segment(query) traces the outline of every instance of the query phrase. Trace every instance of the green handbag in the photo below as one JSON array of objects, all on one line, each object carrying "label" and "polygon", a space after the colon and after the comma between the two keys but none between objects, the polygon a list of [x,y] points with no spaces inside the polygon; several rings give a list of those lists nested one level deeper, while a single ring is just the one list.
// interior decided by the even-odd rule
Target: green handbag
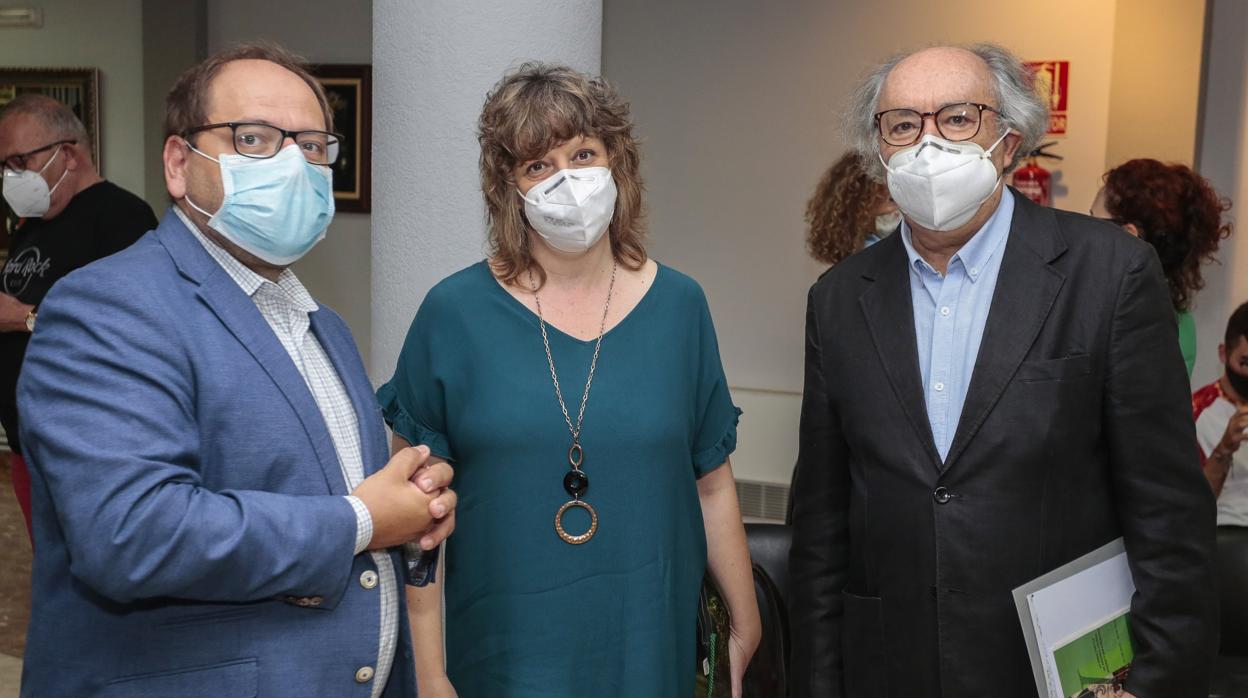
[{"label": "green handbag", "polygon": [[715,584],[707,573],[704,577],[699,599],[697,623],[697,662],[695,698],[731,698],[731,682],[729,644],[731,622],[728,608]]}]

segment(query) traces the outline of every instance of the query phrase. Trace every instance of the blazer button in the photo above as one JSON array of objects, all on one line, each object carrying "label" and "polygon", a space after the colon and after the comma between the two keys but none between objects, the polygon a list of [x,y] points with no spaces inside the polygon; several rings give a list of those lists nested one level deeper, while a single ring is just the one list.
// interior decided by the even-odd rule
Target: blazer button
[{"label": "blazer button", "polygon": [[933,497],[936,502],[943,505],[949,502],[953,495],[951,493],[946,487],[941,486],[935,489],[933,493]]},{"label": "blazer button", "polygon": [[374,677],[374,669],[368,665],[363,667],[359,668],[355,674],[355,680],[361,684],[369,682]]},{"label": "blazer button", "polygon": [[376,587],[378,583],[378,575],[373,570],[369,570],[362,573],[359,580],[360,585],[365,589],[369,589],[370,590]]},{"label": "blazer button", "polygon": [[322,604],[323,598],[319,596],[314,596],[308,599],[309,606],[316,607]]}]

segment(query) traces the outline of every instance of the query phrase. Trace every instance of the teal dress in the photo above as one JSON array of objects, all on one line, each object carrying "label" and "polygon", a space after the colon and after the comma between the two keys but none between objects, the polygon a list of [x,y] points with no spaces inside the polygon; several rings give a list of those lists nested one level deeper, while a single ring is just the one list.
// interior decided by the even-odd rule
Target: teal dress
[{"label": "teal dress", "polygon": [[[690,278],[662,265],[644,299],[604,338],[580,437],[590,485],[583,499],[597,509],[600,527],[589,542],[572,546],[556,536],[555,513],[570,498],[563,485],[571,438],[554,392],[536,316],[497,284],[484,261],[446,278],[428,293],[410,329],[393,378],[377,392],[384,416],[398,434],[453,462],[458,496],[457,527],[445,550],[446,646],[448,676],[462,698],[687,698],[694,693],[696,604],[706,561],[706,541],[695,479],[719,467],[734,449],[739,412],[731,401],[706,300],[699,286]],[[570,414],[575,421],[594,345],[548,327],[550,346]],[[564,523],[572,535],[588,529],[589,515],[573,508]]]}]

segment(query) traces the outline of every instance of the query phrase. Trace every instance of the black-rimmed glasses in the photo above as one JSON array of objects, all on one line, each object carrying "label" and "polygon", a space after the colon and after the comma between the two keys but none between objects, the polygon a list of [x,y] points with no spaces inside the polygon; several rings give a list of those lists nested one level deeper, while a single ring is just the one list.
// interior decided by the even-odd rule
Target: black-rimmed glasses
[{"label": "black-rimmed glasses", "polygon": [[942,137],[950,141],[964,141],[973,138],[978,134],[983,121],[982,114],[985,110],[998,114],[999,110],[985,104],[970,102],[948,104],[937,111],[922,113],[912,109],[892,109],[877,113],[874,117],[880,135],[884,142],[893,146],[909,146],[920,140],[926,118],[933,117],[937,130]]},{"label": "black-rimmed glasses", "polygon": [[338,157],[342,136],[331,132],[309,130],[301,131],[290,131],[268,124],[249,122],[224,122],[200,126],[190,129],[183,136],[187,138],[202,131],[220,128],[231,128],[234,150],[241,156],[257,159],[266,159],[276,156],[281,150],[286,139],[293,139],[308,162],[317,165],[332,165]]},{"label": "black-rimmed glasses", "polygon": [[62,145],[75,143],[78,141],[71,139],[62,139],[24,153],[16,154],[10,156],[3,160],[3,169],[13,172],[21,172],[28,169],[28,159],[37,154]]}]

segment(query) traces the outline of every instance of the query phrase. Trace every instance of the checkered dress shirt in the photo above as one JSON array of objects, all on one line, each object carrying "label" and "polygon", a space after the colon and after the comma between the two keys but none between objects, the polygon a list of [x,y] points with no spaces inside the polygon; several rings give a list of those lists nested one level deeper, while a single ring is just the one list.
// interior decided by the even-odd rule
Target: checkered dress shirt
[{"label": "checkered dress shirt", "polygon": [[[182,211],[175,207],[175,211],[207,251],[253,301],[304,379],[318,406],[330,433],[348,491],[352,491],[364,478],[364,473],[357,416],[339,376],[310,327],[309,314],[319,307],[291,270],[283,269],[276,283],[267,280],[244,265],[204,235]],[[372,689],[373,698],[382,694],[392,666],[397,645],[399,600],[394,567],[386,551],[369,553],[377,567],[380,595],[380,639]],[[373,531],[372,517],[360,499],[347,496],[358,518],[354,554],[362,553],[371,542]]]}]

